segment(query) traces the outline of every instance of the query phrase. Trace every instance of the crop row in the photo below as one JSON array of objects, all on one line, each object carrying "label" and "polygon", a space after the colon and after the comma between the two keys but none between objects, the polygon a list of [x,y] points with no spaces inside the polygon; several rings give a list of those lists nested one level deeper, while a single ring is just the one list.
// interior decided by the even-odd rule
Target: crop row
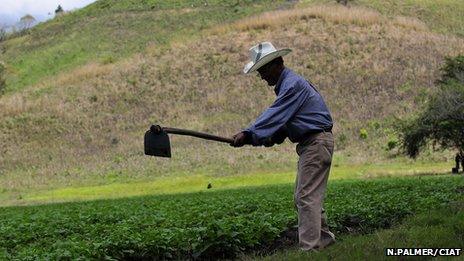
[{"label": "crop row", "polygon": [[[284,230],[296,224],[296,213],[293,206],[293,185],[278,185],[187,194],[152,196],[113,200],[103,200],[88,202],[66,203],[37,206],[0,208],[0,259],[15,259],[26,260],[49,259],[171,259],[232,257],[247,250],[264,248],[275,241]],[[410,214],[442,205],[461,197],[464,186],[464,178],[451,176],[433,176],[435,177],[396,178],[373,180],[330,181],[326,201],[326,208],[332,229],[339,233],[348,231],[369,232],[374,229],[388,227]]]}]

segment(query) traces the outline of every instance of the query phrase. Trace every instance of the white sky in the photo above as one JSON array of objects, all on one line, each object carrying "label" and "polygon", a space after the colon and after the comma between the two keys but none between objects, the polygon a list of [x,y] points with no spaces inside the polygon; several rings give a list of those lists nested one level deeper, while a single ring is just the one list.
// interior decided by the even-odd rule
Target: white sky
[{"label": "white sky", "polygon": [[[90,3],[95,2],[95,0],[0,0],[0,24],[9,25],[13,24],[19,21],[21,17],[27,14],[31,14],[33,16],[39,21],[43,21],[53,17],[54,15],[54,11],[58,5],[61,5],[65,11],[86,6]],[[52,15],[48,15],[49,12]]]}]

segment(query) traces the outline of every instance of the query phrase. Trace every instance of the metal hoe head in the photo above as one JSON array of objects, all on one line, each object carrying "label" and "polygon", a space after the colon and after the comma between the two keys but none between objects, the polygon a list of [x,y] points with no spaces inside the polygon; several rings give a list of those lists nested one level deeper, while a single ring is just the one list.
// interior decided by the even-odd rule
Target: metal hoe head
[{"label": "metal hoe head", "polygon": [[144,140],[144,147],[145,155],[164,157],[171,157],[171,150],[169,137],[167,133],[158,125],[154,125],[145,133]]}]

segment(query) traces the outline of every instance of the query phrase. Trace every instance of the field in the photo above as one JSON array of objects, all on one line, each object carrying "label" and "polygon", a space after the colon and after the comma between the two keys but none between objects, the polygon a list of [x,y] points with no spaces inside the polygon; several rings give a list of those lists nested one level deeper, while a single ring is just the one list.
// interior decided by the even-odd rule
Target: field
[{"label": "field", "polygon": [[[293,183],[296,175],[295,170],[287,172],[262,172],[221,176],[202,174],[187,174],[176,176],[168,176],[129,182],[115,178],[108,184],[108,179],[100,185],[93,185],[69,186],[65,188],[48,189],[38,189],[21,192],[3,193],[4,198],[0,206],[17,205],[26,205],[56,202],[63,202],[115,198],[121,198],[135,196],[203,192],[208,191],[207,185],[211,184],[214,190],[233,189],[249,186],[256,186],[286,184]],[[449,173],[449,162],[441,163],[431,162],[427,163],[411,162],[404,162],[377,164],[360,164],[348,165],[336,156],[331,171],[329,179],[334,180],[357,179],[370,179],[374,178],[442,174]]]},{"label": "field", "polygon": [[[52,204],[39,206],[2,208],[0,215],[0,248],[4,258],[35,259],[103,259],[107,258],[126,259],[231,258],[243,253],[257,251],[264,254],[279,247],[278,238],[297,223],[292,197],[293,185],[270,185],[212,192],[204,192],[175,195],[149,196],[115,200],[106,200],[78,203]],[[350,233],[368,233],[380,228],[388,228],[403,220],[408,215],[451,204],[463,199],[464,179],[459,176],[430,176],[390,179],[380,179],[365,181],[355,180],[335,181],[331,183],[328,189],[325,209],[330,217],[330,225],[337,234]],[[462,222],[455,224],[457,231],[463,231]]]},{"label": "field", "polygon": [[[328,0],[284,1],[200,1],[120,0],[100,0],[83,9],[70,12],[35,27],[28,33],[0,42],[0,60],[6,64],[6,90],[0,97],[0,259],[34,260],[89,259],[195,259],[220,258],[289,260],[314,259],[372,259],[382,257],[385,246],[463,247],[464,177],[449,174],[454,162],[454,150],[437,150],[432,143],[415,159],[406,158],[402,153],[396,128],[400,120],[412,117],[426,105],[428,95],[435,90],[446,57],[464,54],[464,5],[462,1],[441,0],[373,1],[355,0],[345,7]],[[171,134],[172,159],[143,156],[143,134],[151,124],[190,129],[229,137],[252,122],[275,98],[273,91],[258,77],[240,74],[248,58],[248,47],[268,39],[278,47],[290,47],[294,51],[285,58],[285,64],[312,81],[323,95],[334,118],[335,149],[326,203],[331,228],[337,233],[338,243],[324,252],[308,254],[297,251],[292,235],[296,219],[292,198],[297,158],[294,145],[289,142],[270,148],[245,147],[238,149],[222,144]]]}]

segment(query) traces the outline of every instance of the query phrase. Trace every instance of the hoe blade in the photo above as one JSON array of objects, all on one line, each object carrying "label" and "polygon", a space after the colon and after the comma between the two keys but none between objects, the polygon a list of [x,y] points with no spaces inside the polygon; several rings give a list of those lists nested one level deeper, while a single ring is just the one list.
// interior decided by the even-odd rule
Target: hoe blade
[{"label": "hoe blade", "polygon": [[149,130],[145,133],[144,140],[144,147],[145,155],[157,156],[162,157],[171,157],[171,153],[170,142],[168,135],[165,131],[154,132],[150,130]]}]

